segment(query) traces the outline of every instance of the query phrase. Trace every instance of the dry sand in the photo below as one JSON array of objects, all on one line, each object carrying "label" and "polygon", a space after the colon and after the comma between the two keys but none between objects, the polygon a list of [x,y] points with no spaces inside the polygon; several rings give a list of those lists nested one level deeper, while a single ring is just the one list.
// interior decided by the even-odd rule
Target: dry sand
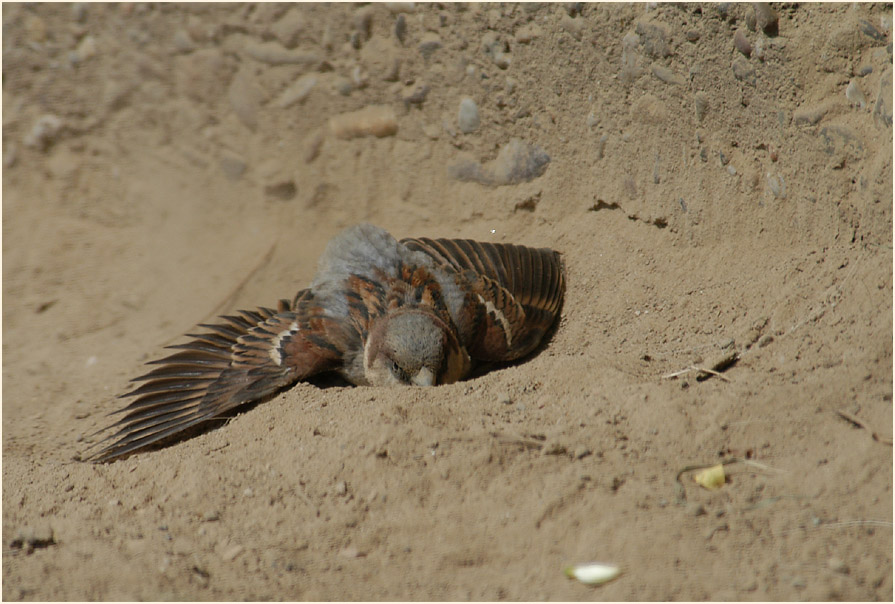
[{"label": "dry sand", "polygon": [[[892,600],[892,207],[892,6],[775,4],[777,32],[749,5],[426,5],[3,4],[3,598],[8,600],[129,599]],[[564,252],[569,284],[563,316],[552,341],[535,357],[463,383],[429,390],[298,386],[192,439],[104,466],[79,461],[141,366],[210,315],[274,303],[308,284],[327,239],[357,221],[370,221],[402,236],[460,237],[552,247]],[[398,131],[381,137],[335,137],[329,119],[370,106],[393,111]],[[503,186],[521,173],[494,160],[514,137],[551,157],[542,176]],[[600,588],[565,578],[564,565],[594,560],[618,563],[624,574]],[[724,488],[708,492],[680,468],[743,457],[761,465],[731,464]],[[720,376],[665,375],[704,365],[733,349],[740,359]],[[468,96],[478,107],[479,125],[459,131],[458,108]],[[733,44],[738,29],[752,50],[748,57]],[[474,172],[490,184],[457,179]]]}]

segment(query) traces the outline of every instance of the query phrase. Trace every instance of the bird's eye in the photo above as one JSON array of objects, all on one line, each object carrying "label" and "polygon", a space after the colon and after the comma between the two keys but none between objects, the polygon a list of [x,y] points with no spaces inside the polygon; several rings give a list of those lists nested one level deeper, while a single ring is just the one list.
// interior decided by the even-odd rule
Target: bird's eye
[{"label": "bird's eye", "polygon": [[409,377],[402,367],[401,367],[392,359],[388,360],[390,370],[393,376],[400,381],[405,383],[409,382]]}]

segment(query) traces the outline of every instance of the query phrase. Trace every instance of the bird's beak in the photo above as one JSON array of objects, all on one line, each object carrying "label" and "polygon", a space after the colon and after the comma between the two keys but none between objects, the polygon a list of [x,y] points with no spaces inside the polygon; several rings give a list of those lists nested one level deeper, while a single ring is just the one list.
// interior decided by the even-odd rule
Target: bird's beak
[{"label": "bird's beak", "polygon": [[416,375],[411,378],[411,383],[418,386],[433,386],[435,383],[435,374],[428,368],[423,366]]}]

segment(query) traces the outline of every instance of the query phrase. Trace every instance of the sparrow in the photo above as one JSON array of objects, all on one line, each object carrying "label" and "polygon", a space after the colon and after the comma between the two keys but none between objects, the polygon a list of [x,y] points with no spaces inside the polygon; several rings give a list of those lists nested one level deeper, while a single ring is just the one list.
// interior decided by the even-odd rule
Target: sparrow
[{"label": "sparrow", "polygon": [[257,401],[318,374],[335,373],[356,386],[416,385],[429,386],[454,383],[467,377],[477,365],[513,361],[533,352],[557,318],[565,291],[564,269],[558,251],[461,239],[408,238],[398,241],[380,227],[359,223],[329,241],[310,286],[298,292],[292,300],[280,300],[276,309],[263,307],[220,317],[220,323],[198,325],[204,332],[186,335],[193,340],[168,347],[179,351],[148,364],[157,367],[132,381],[142,384],[119,397],[134,400],[117,413],[124,416],[100,432],[115,430],[95,446],[112,441],[91,458],[95,463],[115,460],[223,414],[245,403]]}]

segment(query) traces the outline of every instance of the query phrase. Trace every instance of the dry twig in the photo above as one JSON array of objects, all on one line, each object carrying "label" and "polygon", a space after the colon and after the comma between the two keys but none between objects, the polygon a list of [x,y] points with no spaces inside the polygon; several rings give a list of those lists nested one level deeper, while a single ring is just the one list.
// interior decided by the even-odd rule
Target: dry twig
[{"label": "dry twig", "polygon": [[867,424],[855,416],[842,410],[836,410],[837,415],[856,426],[861,428],[867,430],[875,441],[891,446],[893,445],[893,439],[890,437],[885,437],[880,435],[869,427]]}]

